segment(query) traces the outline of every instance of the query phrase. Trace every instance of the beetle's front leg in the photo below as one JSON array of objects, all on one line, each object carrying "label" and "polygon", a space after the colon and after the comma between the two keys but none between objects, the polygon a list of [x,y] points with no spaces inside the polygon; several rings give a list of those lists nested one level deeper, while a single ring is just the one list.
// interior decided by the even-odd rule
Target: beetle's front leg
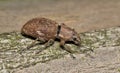
[{"label": "beetle's front leg", "polygon": [[61,40],[60,45],[61,48],[65,50],[69,53],[70,53],[70,55],[73,59],[77,58],[71,53],[73,53],[71,49],[67,46],[65,46],[65,41],[63,40]]}]

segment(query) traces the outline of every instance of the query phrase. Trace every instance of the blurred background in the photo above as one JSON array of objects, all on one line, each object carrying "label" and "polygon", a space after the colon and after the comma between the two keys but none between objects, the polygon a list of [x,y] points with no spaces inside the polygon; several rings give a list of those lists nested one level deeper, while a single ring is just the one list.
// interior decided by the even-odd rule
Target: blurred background
[{"label": "blurred background", "polygon": [[120,0],[0,0],[0,33],[8,32],[17,31],[19,32],[22,26],[29,20],[36,17],[44,17],[49,18],[56,21],[60,23],[62,22],[66,23],[69,27],[71,27],[75,28],[76,31],[80,33],[92,30],[104,28],[116,26],[120,26]]}]

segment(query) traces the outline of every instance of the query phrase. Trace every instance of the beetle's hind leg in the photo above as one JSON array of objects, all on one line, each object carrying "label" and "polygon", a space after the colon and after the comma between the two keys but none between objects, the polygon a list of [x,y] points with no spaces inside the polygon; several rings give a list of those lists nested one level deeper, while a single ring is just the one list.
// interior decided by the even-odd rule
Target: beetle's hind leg
[{"label": "beetle's hind leg", "polygon": [[54,44],[54,40],[52,39],[49,40],[49,41],[45,43],[44,47],[40,49],[40,50],[36,52],[36,54],[40,53],[43,49],[44,50],[49,47],[53,45]]},{"label": "beetle's hind leg", "polygon": [[27,50],[36,45],[37,43],[36,42],[40,39],[36,38],[31,44],[26,47]]},{"label": "beetle's hind leg", "polygon": [[35,46],[40,43],[35,43],[39,40],[41,44],[42,43],[46,42],[42,39],[38,38],[36,38],[32,43],[25,48],[23,48],[18,52],[21,53],[26,50],[30,49],[30,48]]}]

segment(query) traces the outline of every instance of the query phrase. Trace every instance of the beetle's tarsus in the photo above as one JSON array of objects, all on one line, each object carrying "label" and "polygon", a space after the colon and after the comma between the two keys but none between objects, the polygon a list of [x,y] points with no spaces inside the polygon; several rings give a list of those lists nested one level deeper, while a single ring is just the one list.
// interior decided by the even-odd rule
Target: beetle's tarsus
[{"label": "beetle's tarsus", "polygon": [[69,55],[73,58],[71,59],[76,59],[76,57],[72,54]]}]

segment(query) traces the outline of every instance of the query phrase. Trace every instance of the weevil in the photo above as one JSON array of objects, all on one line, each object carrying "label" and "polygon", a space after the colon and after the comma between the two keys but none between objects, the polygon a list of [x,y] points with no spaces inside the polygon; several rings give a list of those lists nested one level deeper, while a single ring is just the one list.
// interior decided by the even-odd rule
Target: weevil
[{"label": "weevil", "polygon": [[[64,23],[60,23],[60,24],[53,20],[46,18],[34,18],[28,21],[28,22],[24,24],[21,30],[21,33],[28,36],[32,37],[36,39],[34,42],[31,42],[33,43],[26,48],[28,49],[35,44],[36,41],[42,41],[42,43],[45,43],[45,48],[49,47],[50,46],[54,43],[55,39],[59,39],[60,41],[60,47],[70,53],[70,55],[74,58],[75,58],[72,53],[71,49],[67,47],[67,44],[65,47],[65,43],[69,41],[71,41],[75,44],[79,46],[80,46],[80,42],[81,40],[79,34],[73,29],[69,27],[65,24]],[[38,53],[40,52],[39,50]]]}]

